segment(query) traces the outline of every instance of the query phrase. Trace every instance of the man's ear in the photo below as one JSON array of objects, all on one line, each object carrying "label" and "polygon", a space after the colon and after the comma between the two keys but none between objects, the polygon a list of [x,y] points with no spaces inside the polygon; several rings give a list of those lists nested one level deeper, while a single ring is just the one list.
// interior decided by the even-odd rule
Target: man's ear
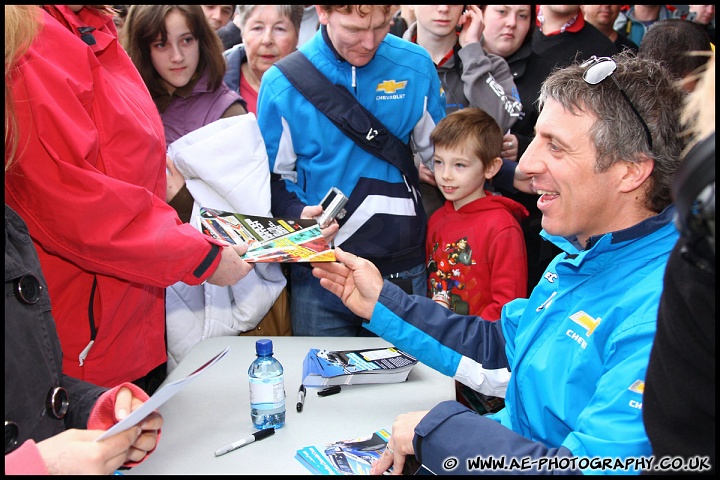
[{"label": "man's ear", "polygon": [[493,178],[498,172],[502,166],[503,162],[501,157],[496,157],[492,159],[490,164],[485,171],[485,178],[489,180]]},{"label": "man's ear", "polygon": [[323,9],[321,5],[315,5],[316,11],[318,15],[319,23],[322,25],[327,25],[328,23],[328,13]]},{"label": "man's ear", "polygon": [[620,173],[621,177],[620,191],[625,193],[634,191],[641,187],[650,176],[654,167],[654,160],[644,156],[639,161],[633,162],[627,161],[618,163],[618,165],[621,169]]}]

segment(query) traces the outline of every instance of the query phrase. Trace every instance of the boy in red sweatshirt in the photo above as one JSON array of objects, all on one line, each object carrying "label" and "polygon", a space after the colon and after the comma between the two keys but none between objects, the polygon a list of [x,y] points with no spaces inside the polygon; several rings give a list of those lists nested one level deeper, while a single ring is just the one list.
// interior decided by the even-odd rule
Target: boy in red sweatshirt
[{"label": "boy in red sweatshirt", "polygon": [[430,217],[426,242],[429,296],[457,313],[478,315],[490,320],[499,319],[502,306],[509,301],[519,297],[527,297],[527,256],[520,222],[529,215],[527,211],[519,202],[485,191],[486,181],[492,179],[501,166],[502,131],[495,120],[482,109],[468,108],[450,114],[437,125],[430,137],[435,148],[434,173],[437,184],[446,199],[445,204]]}]

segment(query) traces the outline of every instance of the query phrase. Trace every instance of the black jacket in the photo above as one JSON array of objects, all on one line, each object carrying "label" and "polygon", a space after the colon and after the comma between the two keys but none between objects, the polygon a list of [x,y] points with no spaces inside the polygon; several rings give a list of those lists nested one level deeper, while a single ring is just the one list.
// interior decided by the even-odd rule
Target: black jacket
[{"label": "black jacket", "polygon": [[[46,283],[41,271],[38,256],[24,221],[6,204],[5,209],[5,400],[6,442],[8,435],[8,420],[18,426],[17,447],[30,438],[38,442],[70,428],[86,428],[90,411],[98,398],[106,389],[67,376],[62,374],[62,353],[53,318]],[[64,387],[69,394],[69,411],[63,419],[55,419],[47,412],[45,404],[48,392],[55,387]],[[31,305],[21,302],[15,285],[18,278],[31,274],[38,280],[40,287],[40,299]]]}]

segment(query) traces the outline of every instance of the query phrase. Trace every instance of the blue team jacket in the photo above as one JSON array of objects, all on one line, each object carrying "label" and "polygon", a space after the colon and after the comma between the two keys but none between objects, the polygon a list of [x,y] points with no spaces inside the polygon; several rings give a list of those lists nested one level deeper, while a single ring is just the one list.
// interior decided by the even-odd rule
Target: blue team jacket
[{"label": "blue team jacket", "polygon": [[[273,65],[263,76],[258,101],[258,123],[266,145],[272,175],[272,211],[275,216],[299,217],[304,206],[318,204],[331,187],[338,187],[349,199],[346,217],[339,222],[341,227],[335,239],[335,244],[372,261],[386,274],[407,270],[425,261],[423,247],[427,221],[418,193],[395,167],[360,148],[299,93],[277,67]],[[323,27],[300,49],[317,68],[334,83],[345,87],[400,140],[413,146],[422,159],[429,164],[432,159],[433,149],[429,141],[429,133],[445,114],[445,99],[435,67],[429,55],[423,48],[392,35],[386,35],[371,62],[362,67],[354,67],[336,53]]]},{"label": "blue team jacket", "polygon": [[[471,359],[484,368],[509,367],[512,372],[505,397],[506,408],[491,416],[481,416],[454,402],[444,402],[432,409],[416,428],[415,450],[422,463],[436,473],[480,473],[471,462],[479,456],[512,459],[569,458],[598,459],[625,459],[651,456],[651,447],[643,426],[642,401],[645,375],[656,327],[656,319],[666,261],[679,236],[673,222],[674,206],[628,229],[591,238],[589,246],[581,251],[566,239],[542,234],[565,251],[553,260],[528,299],[517,299],[504,306],[501,319],[494,324],[472,316],[457,315],[427,298],[403,295],[396,286],[386,282],[367,328],[439,371],[454,376],[460,364]],[[552,473],[639,473],[618,468],[616,463],[603,471],[578,461]],[[530,473],[534,470],[500,470],[500,473]]]}]

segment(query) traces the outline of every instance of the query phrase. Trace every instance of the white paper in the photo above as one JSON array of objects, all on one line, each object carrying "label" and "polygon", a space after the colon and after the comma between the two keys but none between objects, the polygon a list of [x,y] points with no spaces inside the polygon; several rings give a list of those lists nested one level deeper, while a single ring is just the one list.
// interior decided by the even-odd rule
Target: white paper
[{"label": "white paper", "polygon": [[122,420],[114,425],[94,441],[99,441],[128,429],[138,424],[143,420],[151,413],[180,391],[192,380],[196,378],[207,369],[215,364],[229,352],[230,347],[226,347],[225,349],[203,365],[187,376],[164,386],[158,390],[142,405]]}]

